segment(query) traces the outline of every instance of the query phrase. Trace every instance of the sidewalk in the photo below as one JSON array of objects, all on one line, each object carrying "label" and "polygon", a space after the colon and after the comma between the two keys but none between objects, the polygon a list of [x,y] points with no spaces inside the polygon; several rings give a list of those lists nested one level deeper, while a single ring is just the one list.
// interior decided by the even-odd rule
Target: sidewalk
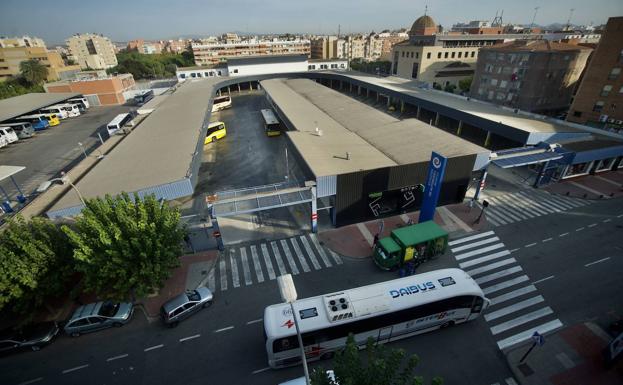
[{"label": "sidewalk", "polygon": [[542,189],[551,193],[555,194],[594,200],[599,199],[605,199],[623,197],[623,171],[608,171],[610,172],[599,173],[595,175],[588,175],[570,179],[548,185],[542,188]]},{"label": "sidewalk", "polygon": [[534,348],[522,365],[518,362],[531,345],[523,345],[507,353],[507,361],[517,380],[523,385],[614,385],[623,383],[623,360],[619,360],[615,366],[609,369],[605,369],[602,349],[610,342],[610,337],[597,325],[591,322],[585,322],[568,327],[554,334],[546,336],[546,341],[543,346]]},{"label": "sidewalk", "polygon": [[[384,222],[383,231],[379,234],[379,238],[389,236],[392,230],[406,225],[410,219],[417,224],[420,211],[344,226],[336,229],[330,229],[319,233],[318,236],[322,243],[341,256],[356,258],[366,258],[371,256],[371,249],[374,237],[379,231],[382,221]],[[455,236],[474,231],[480,231],[489,228],[486,218],[486,211],[479,224],[474,223],[480,212],[480,208],[474,205],[471,210],[465,202],[446,206],[438,207],[435,214],[434,221],[451,234]]]}]

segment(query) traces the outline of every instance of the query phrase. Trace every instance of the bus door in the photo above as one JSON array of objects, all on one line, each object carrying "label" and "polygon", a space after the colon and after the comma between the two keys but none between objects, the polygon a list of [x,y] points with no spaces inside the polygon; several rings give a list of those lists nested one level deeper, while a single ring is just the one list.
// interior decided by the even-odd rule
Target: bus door
[{"label": "bus door", "polygon": [[392,329],[393,331],[393,326],[388,326],[380,329],[379,328],[379,333],[377,339],[377,343],[381,343],[388,342],[391,337]]}]

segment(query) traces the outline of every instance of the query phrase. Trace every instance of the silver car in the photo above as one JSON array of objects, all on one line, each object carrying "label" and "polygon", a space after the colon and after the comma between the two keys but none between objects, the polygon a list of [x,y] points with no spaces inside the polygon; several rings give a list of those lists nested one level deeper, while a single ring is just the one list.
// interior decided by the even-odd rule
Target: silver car
[{"label": "silver car", "polygon": [[189,290],[171,299],[161,307],[161,315],[165,324],[171,327],[175,327],[181,320],[185,319],[199,310],[199,309],[207,307],[211,305],[213,300],[213,294],[207,287],[200,287],[195,290]]},{"label": "silver car", "polygon": [[110,327],[119,327],[129,322],[133,313],[133,304],[124,302],[118,303],[108,301],[93,303],[81,306],[76,310],[64,328],[65,332],[70,335],[75,337],[81,334]]}]

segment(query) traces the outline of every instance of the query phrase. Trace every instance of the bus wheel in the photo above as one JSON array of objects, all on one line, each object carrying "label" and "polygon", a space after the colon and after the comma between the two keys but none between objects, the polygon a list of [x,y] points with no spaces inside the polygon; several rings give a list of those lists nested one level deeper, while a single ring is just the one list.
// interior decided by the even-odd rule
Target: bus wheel
[{"label": "bus wheel", "polygon": [[450,327],[454,325],[454,321],[449,321],[442,324],[440,328],[446,328]]}]

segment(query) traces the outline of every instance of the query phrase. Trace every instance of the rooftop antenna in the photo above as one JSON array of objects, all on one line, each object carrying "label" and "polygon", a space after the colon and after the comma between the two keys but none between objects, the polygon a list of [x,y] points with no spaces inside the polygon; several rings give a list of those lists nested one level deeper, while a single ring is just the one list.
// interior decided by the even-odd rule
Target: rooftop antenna
[{"label": "rooftop antenna", "polygon": [[569,13],[569,17],[568,17],[565,29],[567,31],[571,30],[570,29],[570,22],[573,14],[575,10],[574,8],[571,8]]},{"label": "rooftop antenna", "polygon": [[534,12],[535,10],[533,17],[530,27],[529,33],[532,33],[536,16],[538,11],[541,8],[537,6],[537,7],[534,8]]},{"label": "rooftop antenna", "polygon": [[342,25],[338,24],[338,39],[340,38],[341,30],[341,26]]},{"label": "rooftop antenna", "polygon": [[496,15],[493,21],[492,22],[492,26],[502,26],[503,24],[503,18],[502,20],[504,10],[501,10],[499,17],[497,12],[496,10]]},{"label": "rooftop antenna", "polygon": [[425,8],[424,16],[428,15],[427,14],[427,12],[428,8],[426,3]]}]

